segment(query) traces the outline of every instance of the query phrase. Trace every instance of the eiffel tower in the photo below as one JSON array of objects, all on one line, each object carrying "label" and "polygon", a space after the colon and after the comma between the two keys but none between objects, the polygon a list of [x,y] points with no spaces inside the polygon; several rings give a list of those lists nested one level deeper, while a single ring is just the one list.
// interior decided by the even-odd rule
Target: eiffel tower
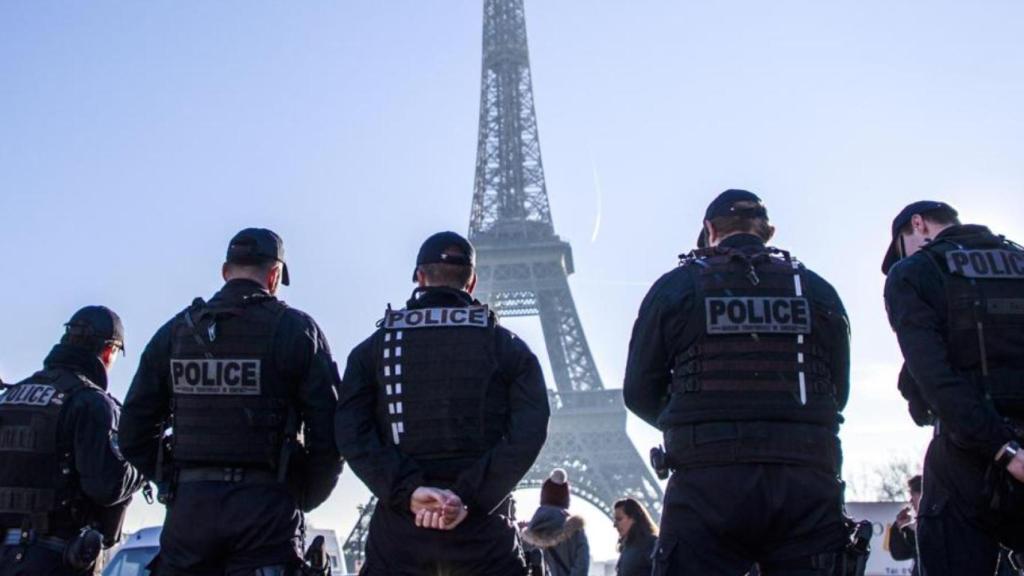
[{"label": "eiffel tower", "polygon": [[[469,236],[476,249],[478,282],[475,295],[503,317],[539,316],[557,390],[549,392],[552,413],[547,442],[536,462],[518,487],[538,489],[554,467],[567,469],[573,493],[611,517],[614,500],[627,496],[637,499],[658,519],[661,510],[662,490],[626,434],[626,413],[620,390],[605,390],[583,331],[567,279],[574,271],[571,246],[555,233],[546,188],[533,95],[523,0],[484,0],[483,56],[477,160],[469,232]],[[361,557],[374,501],[360,508],[360,517],[343,548],[350,571]]]}]

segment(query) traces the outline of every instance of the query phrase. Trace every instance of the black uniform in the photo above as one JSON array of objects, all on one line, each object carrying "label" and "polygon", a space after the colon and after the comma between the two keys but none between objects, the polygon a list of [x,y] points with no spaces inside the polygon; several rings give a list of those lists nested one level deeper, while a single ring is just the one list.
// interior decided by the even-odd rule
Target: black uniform
[{"label": "black uniform", "polygon": [[[258,568],[277,565],[295,567],[300,561],[304,512],[322,504],[335,485],[343,467],[333,441],[333,418],[339,379],[325,337],[311,317],[280,302],[254,281],[232,279],[207,304],[199,300],[161,328],[146,348],[125,403],[121,436],[124,455],[160,486],[163,500],[170,496],[161,543],[160,574],[249,576]],[[161,437],[168,426],[174,427],[166,450],[161,449]],[[295,440],[300,429],[303,434],[302,446]]]},{"label": "black uniform", "polygon": [[0,523],[5,539],[0,549],[0,576],[86,574],[63,564],[63,554],[68,542],[86,526],[100,528],[106,546],[112,545],[120,536],[121,521],[132,494],[142,486],[142,477],[122,456],[118,446],[119,404],[107,392],[107,373],[95,354],[82,347],[58,344],[44,360],[44,370],[9,388],[0,398]]},{"label": "black uniform", "polygon": [[1024,251],[979,225],[957,225],[945,229],[920,251],[896,263],[889,271],[884,293],[890,322],[896,332],[910,378],[901,379],[901,387],[914,388],[910,395],[912,412],[937,416],[936,433],[926,455],[922,498],[918,520],[918,542],[922,572],[928,576],[990,574],[995,570],[999,543],[1024,551],[1024,487],[993,461],[996,454],[1006,442],[1020,438],[1024,429]]},{"label": "black uniform", "polygon": [[[337,442],[348,463],[379,500],[370,525],[363,575],[418,575],[422,574],[489,575],[524,574],[524,566],[515,528],[508,516],[509,495],[533,464],[545,440],[549,411],[546,388],[539,363],[526,344],[506,329],[496,325],[493,316],[466,293],[437,287],[416,292],[403,311],[388,310],[381,328],[350,353],[336,419]],[[470,509],[467,519],[450,532],[416,527],[409,508],[412,491],[424,485],[453,490]]]},{"label": "black uniform", "polygon": [[642,304],[630,344],[624,388],[625,403],[634,413],[664,432],[669,462],[675,471],[668,484],[655,563],[656,574],[743,575],[757,561],[765,574],[827,574],[834,553],[844,547],[843,485],[840,480],[841,454],[837,433],[849,389],[849,322],[837,293],[826,281],[789,258],[788,254],[766,248],[757,235],[739,234],[726,238],[719,247],[699,250],[656,282]]}]

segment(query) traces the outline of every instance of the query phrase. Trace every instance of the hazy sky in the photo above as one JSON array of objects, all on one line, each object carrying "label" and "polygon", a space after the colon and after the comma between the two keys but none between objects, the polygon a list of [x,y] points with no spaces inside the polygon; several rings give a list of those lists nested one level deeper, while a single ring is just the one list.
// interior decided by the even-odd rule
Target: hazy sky
[{"label": "hazy sky", "polygon": [[[379,2],[61,2],[14,0],[0,3],[0,251],[8,275],[0,335],[0,375],[11,381],[35,371],[74,309],[99,302],[117,310],[126,322],[128,355],[112,372],[112,393],[123,398],[144,344],[160,324],[195,298],[216,291],[226,242],[240,227],[272,227],[285,238],[293,284],[282,298],[313,315],[327,332],[340,364],[389,303],[401,304],[410,292],[409,270],[420,240],[437,229],[467,230],[472,189],[479,99],[481,4],[480,0],[390,0]],[[706,204],[723,188],[745,187],[761,194],[778,229],[777,241],[833,283],[845,301],[853,324],[853,390],[844,433],[847,478],[865,485],[873,467],[891,458],[919,459],[929,434],[914,427],[894,386],[900,355],[884,318],[880,265],[892,216],[906,203],[923,198],[946,199],[969,221],[985,223],[1018,240],[1024,239],[1024,3],[1010,1],[806,1],[527,0],[527,18],[541,140],[556,231],[573,243],[577,274],[570,279],[587,335],[607,387],[621,387],[629,331],[646,288],[691,248]],[[335,496],[311,518],[346,535],[367,490],[347,471]],[[596,557],[612,556],[614,539],[608,521],[589,512]],[[632,418],[628,430],[642,452],[659,438],[654,430]],[[128,528],[159,521],[163,509],[135,504]],[[542,354],[538,323],[533,319],[508,322]]]}]

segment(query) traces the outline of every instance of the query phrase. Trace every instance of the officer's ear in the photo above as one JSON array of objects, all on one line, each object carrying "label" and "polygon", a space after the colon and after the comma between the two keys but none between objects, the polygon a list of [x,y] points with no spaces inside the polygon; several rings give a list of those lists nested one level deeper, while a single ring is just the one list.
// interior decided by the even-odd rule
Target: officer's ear
[{"label": "officer's ear", "polygon": [[477,275],[474,268],[470,279],[466,286],[465,291],[470,294],[473,294],[475,287],[477,283]]},{"label": "officer's ear", "polygon": [[418,287],[422,288],[427,287],[427,279],[425,274],[421,268],[417,266],[415,276]]},{"label": "officer's ear", "polygon": [[112,369],[117,357],[118,347],[114,344],[106,344],[101,350],[99,354],[99,358],[104,367],[108,372]]},{"label": "officer's ear", "polygon": [[715,246],[718,242],[718,236],[714,226],[709,220],[705,220],[703,224],[705,231],[705,237],[706,243],[708,247]]},{"label": "officer's ear", "polygon": [[280,286],[280,282],[283,274],[283,264],[277,262],[275,265],[270,267],[265,278],[267,288],[271,295],[276,295]]},{"label": "officer's ear", "polygon": [[769,224],[765,228],[767,232],[767,237],[763,239],[765,243],[769,243],[774,236],[775,232],[775,227]]},{"label": "officer's ear", "polygon": [[913,214],[911,218],[911,226],[912,231],[917,233],[922,236],[926,237],[929,235],[930,231],[927,220],[920,214]]}]

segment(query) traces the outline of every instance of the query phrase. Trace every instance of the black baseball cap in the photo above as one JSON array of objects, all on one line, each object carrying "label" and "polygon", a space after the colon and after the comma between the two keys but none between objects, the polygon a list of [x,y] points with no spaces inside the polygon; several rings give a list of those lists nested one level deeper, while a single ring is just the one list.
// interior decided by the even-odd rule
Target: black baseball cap
[{"label": "black baseball cap", "polygon": [[[746,190],[736,189],[728,189],[717,196],[707,207],[703,221],[708,221],[724,216],[735,215],[767,218],[767,212],[760,198],[755,194]],[[697,245],[700,249],[708,246],[706,231],[702,223],[701,230],[698,237]],[[751,202],[758,205],[754,207],[737,208],[735,204],[740,202]]]},{"label": "black baseball cap", "polygon": [[[424,264],[441,263],[468,266],[475,266],[475,249],[467,239],[455,232],[446,231],[434,234],[427,238],[421,246],[417,256],[416,263],[417,267]],[[414,267],[413,281],[416,281],[416,271]]]},{"label": "black baseball cap", "polygon": [[938,210],[946,210],[951,211],[953,216],[957,217],[957,211],[947,204],[939,201],[924,200],[912,203],[903,208],[894,219],[891,226],[891,241],[883,261],[881,271],[886,275],[892,266],[903,257],[902,251],[899,244],[899,232],[912,218],[916,214],[925,214]]},{"label": "black baseball cap", "polygon": [[96,305],[84,307],[77,311],[65,325],[65,336],[81,336],[94,338],[98,341],[116,344],[123,352],[124,348],[124,330],[122,322],[119,316],[107,307]]},{"label": "black baseball cap", "polygon": [[237,233],[231,240],[227,250],[226,261],[233,263],[245,265],[257,265],[272,261],[277,261],[283,264],[282,284],[290,285],[290,278],[288,266],[285,260],[285,253],[281,237],[269,229],[259,228],[247,228]]}]

